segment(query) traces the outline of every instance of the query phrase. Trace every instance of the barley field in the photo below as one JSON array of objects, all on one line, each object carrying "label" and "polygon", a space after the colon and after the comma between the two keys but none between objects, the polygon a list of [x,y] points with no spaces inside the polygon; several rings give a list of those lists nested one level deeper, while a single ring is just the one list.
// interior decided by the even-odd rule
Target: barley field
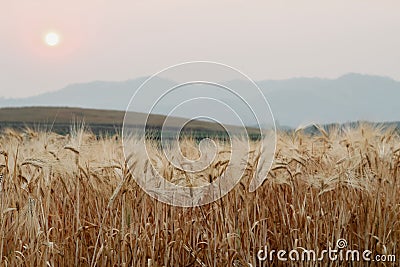
[{"label": "barley field", "polygon": [[[400,258],[400,136],[396,130],[362,124],[356,127],[345,129],[334,128],[327,130],[320,128],[318,134],[308,134],[301,129],[279,133],[275,160],[268,178],[255,192],[249,192],[249,183],[256,170],[260,154],[257,140],[251,144],[253,148],[242,179],[232,191],[218,201],[201,207],[181,208],[164,204],[148,196],[136,183],[129,171],[119,135],[98,137],[83,128],[74,129],[69,135],[63,136],[48,132],[4,130],[0,135],[0,266],[385,266],[398,266]],[[261,262],[257,255],[261,249],[275,250],[284,249],[313,249],[319,252],[329,247],[335,248],[337,239],[346,239],[348,248],[363,250],[368,249],[377,254],[396,256],[397,263],[327,261],[280,262],[277,258]],[[199,175],[189,179],[190,185],[207,183],[220,175],[229,163],[227,153],[219,153],[213,164]],[[152,154],[156,166],[174,182],[181,183],[179,171],[157,155],[159,151],[154,147]],[[196,157],[198,152],[195,140],[186,139],[180,144],[185,155]],[[143,175],[152,175],[145,166],[146,157],[138,157],[136,168],[143,168]],[[221,142],[217,144],[220,151],[226,150],[226,144]]]}]

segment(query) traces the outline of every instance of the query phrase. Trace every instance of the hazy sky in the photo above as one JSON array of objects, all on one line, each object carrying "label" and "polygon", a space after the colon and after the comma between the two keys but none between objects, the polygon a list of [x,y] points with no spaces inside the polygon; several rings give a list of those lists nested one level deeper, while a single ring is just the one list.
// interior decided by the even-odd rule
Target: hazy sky
[{"label": "hazy sky", "polygon": [[[238,68],[256,80],[267,79],[282,79],[301,76],[336,77],[348,72],[356,72],[389,76],[400,81],[400,2],[396,0],[391,1],[361,0],[245,1],[223,0],[179,1],[175,0],[163,1],[142,0],[118,1],[71,0],[67,1],[41,0],[2,1],[0,16],[0,97],[22,97],[59,89],[71,83],[99,80],[125,80],[152,74],[168,66],[191,60],[207,60],[221,62]],[[44,35],[52,30],[60,34],[61,40],[59,46],[49,47],[43,41]]]}]

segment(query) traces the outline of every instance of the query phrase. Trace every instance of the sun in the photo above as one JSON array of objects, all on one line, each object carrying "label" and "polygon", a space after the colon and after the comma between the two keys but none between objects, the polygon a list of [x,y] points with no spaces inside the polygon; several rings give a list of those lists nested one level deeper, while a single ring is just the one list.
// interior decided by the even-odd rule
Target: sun
[{"label": "sun", "polygon": [[49,46],[54,46],[58,45],[60,41],[60,37],[59,34],[58,34],[54,32],[50,32],[45,35],[45,43]]}]

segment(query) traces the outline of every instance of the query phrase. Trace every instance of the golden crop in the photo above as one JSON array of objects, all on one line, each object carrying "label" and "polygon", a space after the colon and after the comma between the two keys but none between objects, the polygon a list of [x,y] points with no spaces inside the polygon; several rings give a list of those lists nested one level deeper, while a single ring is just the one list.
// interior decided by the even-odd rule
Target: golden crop
[{"label": "golden crop", "polygon": [[[249,266],[263,266],[257,260],[257,251],[265,246],[271,249],[285,249],[300,248],[320,250],[333,245],[338,238],[345,238],[352,249],[369,249],[378,253],[396,255],[400,259],[400,137],[395,130],[361,125],[347,130],[332,129],[328,131],[321,129],[319,134],[309,135],[302,130],[279,134],[275,161],[268,178],[253,194],[248,191],[249,183],[257,168],[257,161],[260,157],[257,143],[251,143],[253,149],[242,180],[230,193],[214,203],[194,208],[182,208],[165,205],[146,195],[135,182],[128,169],[128,161],[133,162],[131,168],[143,168],[143,175],[153,175],[145,165],[146,158],[124,158],[120,136],[98,138],[80,128],[66,137],[49,132],[36,132],[28,130],[22,133],[11,130],[4,131],[0,136],[0,266]],[[229,164],[229,146],[218,142],[218,154],[211,166],[199,174],[187,175],[174,168],[155,147],[150,150],[152,164],[172,182],[187,186],[196,186],[215,180]],[[195,141],[183,140],[181,145],[184,155],[195,158],[199,156]],[[322,262],[327,266],[350,266],[342,262]],[[316,266],[315,262],[297,262],[293,266]],[[352,266],[365,266],[361,261]],[[288,266],[274,261],[275,265]]]}]

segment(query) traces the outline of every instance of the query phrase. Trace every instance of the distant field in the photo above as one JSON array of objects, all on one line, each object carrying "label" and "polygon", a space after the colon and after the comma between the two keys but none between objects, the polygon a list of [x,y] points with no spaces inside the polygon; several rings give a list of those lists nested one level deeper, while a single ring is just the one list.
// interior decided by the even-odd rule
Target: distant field
[{"label": "distant field", "polygon": [[[125,113],[122,111],[74,108],[62,107],[23,107],[21,108],[0,108],[0,128],[10,128],[23,129],[27,127],[37,129],[46,129],[61,134],[68,133],[73,123],[78,124],[83,121],[95,134],[107,132],[112,133],[120,131],[122,126]],[[220,133],[224,131],[221,126],[215,123],[203,121],[191,121],[184,130],[188,132],[207,133]],[[149,116],[147,125],[149,128],[160,129],[166,117],[162,115],[152,115]],[[129,121],[140,128],[142,123],[148,114],[141,113],[135,113],[134,117],[138,121]],[[187,119],[179,118],[172,118],[172,124],[180,125]],[[251,128],[247,128],[249,134],[255,136],[259,134],[258,130]]]}]

